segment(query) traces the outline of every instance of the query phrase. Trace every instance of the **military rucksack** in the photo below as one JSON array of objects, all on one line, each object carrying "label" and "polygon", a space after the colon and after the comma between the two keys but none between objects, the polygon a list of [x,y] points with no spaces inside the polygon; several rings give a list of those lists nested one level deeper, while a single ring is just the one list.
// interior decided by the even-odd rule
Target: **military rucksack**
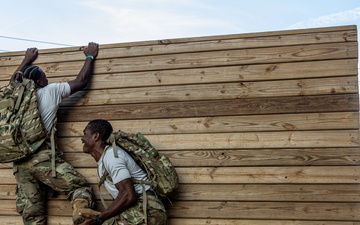
[{"label": "military rucksack", "polygon": [[48,133],[42,120],[37,104],[36,86],[33,80],[23,77],[21,71],[17,74],[22,76],[22,82],[15,80],[11,80],[9,84],[0,89],[0,163],[13,162],[25,158],[36,151],[43,143],[47,137]]},{"label": "military rucksack", "polygon": [[[135,134],[131,133],[127,133],[120,130],[116,132],[113,132],[107,142],[113,144],[114,154],[118,158],[115,144],[120,147],[128,153],[135,161],[147,174],[149,182],[136,180],[133,179],[134,183],[145,184],[151,185],[155,193],[159,196],[165,198],[170,196],[177,187],[179,182],[177,173],[173,165],[170,161],[168,157],[159,153],[151,144],[147,138],[143,136],[140,132]],[[108,173],[105,169],[105,174],[101,177],[99,185],[100,187],[106,178],[107,180]]]}]

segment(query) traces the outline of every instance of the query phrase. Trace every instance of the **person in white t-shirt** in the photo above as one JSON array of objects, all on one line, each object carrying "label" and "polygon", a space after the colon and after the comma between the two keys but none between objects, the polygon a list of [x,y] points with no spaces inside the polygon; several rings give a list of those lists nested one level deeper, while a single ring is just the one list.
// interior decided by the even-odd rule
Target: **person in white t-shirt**
[{"label": "person in white t-shirt", "polygon": [[[55,161],[55,167],[56,175],[52,175],[52,165],[51,160],[52,156],[50,140],[47,140],[35,153],[24,159],[13,163],[14,174],[17,182],[16,195],[17,195],[16,204],[17,211],[21,214],[25,225],[46,225],[46,209],[45,205],[46,197],[46,190],[50,188],[56,191],[66,192],[74,208],[73,219],[74,224],[78,224],[84,220],[79,216],[79,212],[84,212],[92,214],[98,214],[98,212],[92,210],[93,202],[93,195],[92,190],[84,177],[79,174],[71,165],[63,160],[61,156],[61,151],[57,149]],[[76,78],[67,82],[55,83],[48,84],[48,80],[45,74],[39,66],[30,65],[37,59],[38,53],[38,48],[31,48],[27,49],[24,59],[13,75],[11,79],[22,79],[18,76],[21,72],[25,78],[34,80],[35,84],[39,88],[37,92],[39,110],[46,129],[50,132],[55,125],[54,122],[59,105],[63,99],[68,97],[72,94],[86,87],[92,73],[95,59],[98,53],[98,44],[91,42],[83,50],[86,57],[82,68]]]},{"label": "person in white t-shirt", "polygon": [[[99,215],[92,215],[81,213],[80,215],[87,219],[80,225],[92,225],[96,224],[115,225],[131,224],[142,225],[146,222],[145,217],[147,217],[147,224],[152,225],[161,225],[166,224],[167,218],[165,208],[162,202],[154,193],[149,185],[134,184],[132,178],[139,180],[148,181],[147,174],[139,167],[131,156],[120,147],[116,146],[118,157],[115,157],[113,146],[106,142],[113,130],[112,125],[106,120],[99,119],[90,121],[84,130],[84,134],[81,139],[83,144],[83,152],[92,156],[97,163],[97,172],[100,179],[107,170],[108,176],[104,183],[107,190],[114,199],[106,210],[102,211]],[[143,197],[146,196],[147,200],[146,213],[143,207]],[[147,194],[143,195],[143,190]]]}]

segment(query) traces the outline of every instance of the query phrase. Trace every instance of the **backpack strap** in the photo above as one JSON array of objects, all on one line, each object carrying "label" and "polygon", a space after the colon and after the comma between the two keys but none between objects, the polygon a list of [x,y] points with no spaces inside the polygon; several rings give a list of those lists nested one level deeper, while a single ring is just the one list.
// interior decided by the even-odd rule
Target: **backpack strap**
[{"label": "backpack strap", "polygon": [[118,155],[117,149],[116,151],[117,148],[115,147],[117,147],[115,133],[112,133],[108,139],[108,142],[111,143],[112,143],[113,150],[115,158],[116,158],[120,157]]},{"label": "backpack strap", "polygon": [[[104,171],[103,175],[100,178],[98,186],[100,198],[103,205],[106,210],[108,207],[102,196],[101,191],[100,189],[102,185],[105,181],[107,179],[109,179],[111,182],[111,176],[110,178],[109,173],[106,169],[104,165],[104,162],[102,157],[103,172]],[[103,156],[108,148],[108,146],[104,149]],[[98,173],[99,175],[99,170]]]},{"label": "backpack strap", "polygon": [[23,82],[19,90],[19,94],[17,100],[15,104],[15,107],[14,107],[16,111],[18,111],[22,100],[25,89],[25,87],[28,82],[23,81]]},{"label": "backpack strap", "polygon": [[56,161],[55,163],[56,155],[55,138],[56,126],[55,126],[57,119],[56,117],[54,124],[54,125],[51,131],[50,137],[51,145],[51,149],[52,155],[51,159],[52,173],[52,177],[56,177]]},{"label": "backpack strap", "polygon": [[140,185],[142,186],[143,196],[143,210],[145,223],[146,225],[148,224],[147,221],[148,223],[147,218],[147,195],[144,185]]},{"label": "backpack strap", "polygon": [[108,208],[107,204],[104,200],[103,195],[102,197],[101,191],[100,189],[102,185],[106,179],[106,177],[110,174],[107,171],[106,169],[105,171],[101,178],[100,179],[99,183],[98,185],[100,198],[103,205],[106,210]]},{"label": "backpack strap", "polygon": [[[147,195],[144,184],[148,184],[150,185],[154,182],[148,181],[143,181],[132,178],[133,182],[138,184],[142,184],[141,187],[142,185],[143,204],[143,209],[145,224],[148,224],[147,213]],[[105,181],[107,179],[111,181],[112,181],[111,176],[110,178],[109,173],[106,169],[104,165],[104,164],[105,163],[102,163],[104,173],[103,174],[100,179],[98,185],[100,198],[103,205],[106,210],[108,207],[102,196],[100,188]],[[114,157],[118,158],[117,146],[114,139],[112,146],[113,146]],[[103,154],[105,154],[105,153],[109,146],[108,145],[105,149]],[[103,162],[103,157],[102,160],[102,161]]]},{"label": "backpack strap", "polygon": [[23,73],[20,71],[18,71],[15,76],[16,78],[11,80],[10,83],[12,82],[16,82],[17,81],[21,83],[21,87],[20,87],[17,100],[14,107],[16,111],[19,110],[20,105],[22,101],[23,96],[25,91],[25,87],[27,86],[30,81],[31,80],[25,79],[24,81],[23,77]]}]

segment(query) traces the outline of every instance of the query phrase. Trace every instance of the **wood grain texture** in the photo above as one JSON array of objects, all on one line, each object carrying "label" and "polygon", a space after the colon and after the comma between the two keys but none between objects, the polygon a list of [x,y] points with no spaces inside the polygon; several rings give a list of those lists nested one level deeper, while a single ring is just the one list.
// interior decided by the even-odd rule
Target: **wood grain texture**
[{"label": "wood grain texture", "polygon": [[[169,157],[178,172],[180,183],[179,187],[171,198],[172,204],[165,202],[169,218],[168,225],[236,225],[360,225],[360,152],[357,26],[340,26],[323,28],[171,39],[101,45],[95,64],[94,73],[88,86],[61,103],[58,113],[57,133],[59,149],[64,152],[64,159],[85,177],[94,190],[97,210],[103,210],[100,200],[100,192],[109,203],[112,199],[103,188],[97,189],[96,162],[92,157],[83,153],[81,139],[84,127],[91,120],[99,118],[110,120],[115,130],[121,129],[128,132],[142,132],[161,153]],[[38,59],[34,63],[42,68],[51,82],[66,82],[76,77],[84,61],[83,46],[77,47],[40,50]],[[15,209],[16,185],[11,163],[0,164],[0,224],[21,224],[21,218]],[[71,224],[71,205],[64,192],[48,197],[47,213],[49,225]],[[4,86],[23,58],[24,52],[0,53],[0,86]]]}]

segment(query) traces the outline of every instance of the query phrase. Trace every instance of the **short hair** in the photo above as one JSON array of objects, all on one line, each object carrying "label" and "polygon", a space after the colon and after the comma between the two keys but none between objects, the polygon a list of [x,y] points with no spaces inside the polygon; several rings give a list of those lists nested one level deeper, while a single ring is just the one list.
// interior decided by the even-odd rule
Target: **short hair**
[{"label": "short hair", "polygon": [[97,119],[90,121],[87,126],[90,130],[92,135],[93,134],[97,132],[100,134],[100,139],[106,142],[106,141],[110,136],[113,131],[112,125],[106,120],[100,119]]},{"label": "short hair", "polygon": [[42,70],[37,66],[31,65],[30,66],[26,66],[20,71],[22,72],[24,77],[32,80],[37,84],[37,82],[41,76],[42,72],[41,74]]}]

